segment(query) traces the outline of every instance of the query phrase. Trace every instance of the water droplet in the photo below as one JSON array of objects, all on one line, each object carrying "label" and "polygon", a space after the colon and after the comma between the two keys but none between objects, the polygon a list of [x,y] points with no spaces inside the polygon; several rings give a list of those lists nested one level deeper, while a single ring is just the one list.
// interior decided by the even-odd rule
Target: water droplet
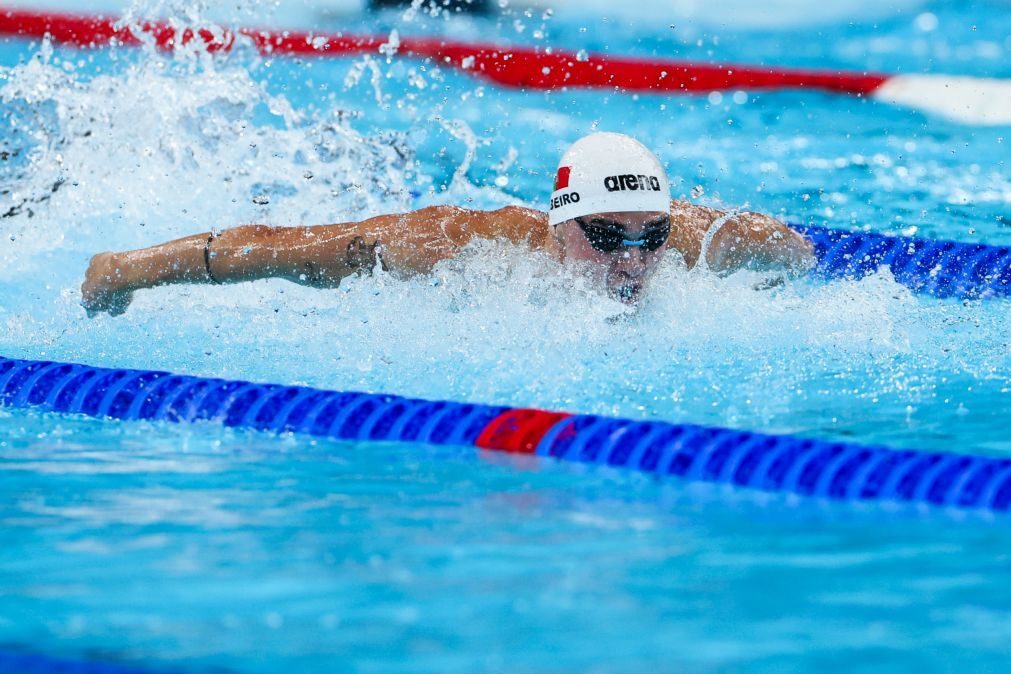
[{"label": "water droplet", "polygon": [[930,32],[938,28],[939,22],[938,17],[934,14],[930,12],[926,12],[917,16],[914,21],[914,24],[917,29],[923,32]]},{"label": "water droplet", "polygon": [[589,60],[589,56],[588,52],[584,49],[580,49],[576,55],[576,60],[580,62],[585,62]]}]

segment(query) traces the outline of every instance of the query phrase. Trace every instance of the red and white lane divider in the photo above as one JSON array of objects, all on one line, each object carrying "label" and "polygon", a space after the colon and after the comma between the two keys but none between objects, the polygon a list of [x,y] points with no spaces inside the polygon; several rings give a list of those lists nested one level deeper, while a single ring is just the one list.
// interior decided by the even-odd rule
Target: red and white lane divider
[{"label": "red and white lane divider", "polygon": [[139,27],[118,27],[116,19],[0,8],[0,35],[34,38],[49,36],[57,43],[88,47],[140,44],[139,30],[163,50],[197,41],[210,52],[230,50],[238,37],[248,39],[262,54],[329,57],[396,51],[400,55],[437,61],[443,65],[469,72],[503,86],[539,90],[574,88],[605,88],[619,91],[658,94],[711,92],[721,90],[748,90],[801,89],[865,96],[975,125],[1011,125],[1011,80],[940,75],[890,75],[757,66],[723,65],[591,55],[584,58],[573,53],[557,51],[548,52],[538,48],[463,43],[439,39],[400,38],[395,46],[384,36],[334,35],[306,32],[241,29],[235,32],[223,29],[180,30],[164,23],[148,22]]}]

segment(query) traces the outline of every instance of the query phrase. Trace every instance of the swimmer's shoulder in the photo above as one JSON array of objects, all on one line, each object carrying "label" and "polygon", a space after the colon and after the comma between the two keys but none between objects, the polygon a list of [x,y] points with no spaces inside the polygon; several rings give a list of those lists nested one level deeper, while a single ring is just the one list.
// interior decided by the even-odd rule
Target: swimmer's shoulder
[{"label": "swimmer's shoulder", "polygon": [[681,253],[689,267],[693,267],[699,258],[706,233],[713,222],[720,217],[720,212],[715,209],[703,206],[698,206],[687,201],[671,199],[671,234],[668,246]]},{"label": "swimmer's shoulder", "polygon": [[720,217],[721,212],[713,208],[697,205],[683,200],[671,199],[671,210],[672,226],[697,231],[706,232],[713,221]]},{"label": "swimmer's shoulder", "polygon": [[540,249],[544,247],[547,241],[549,230],[548,217],[547,213],[538,210],[520,206],[508,206],[498,210],[502,215],[505,237],[514,242],[527,245],[535,249]]}]

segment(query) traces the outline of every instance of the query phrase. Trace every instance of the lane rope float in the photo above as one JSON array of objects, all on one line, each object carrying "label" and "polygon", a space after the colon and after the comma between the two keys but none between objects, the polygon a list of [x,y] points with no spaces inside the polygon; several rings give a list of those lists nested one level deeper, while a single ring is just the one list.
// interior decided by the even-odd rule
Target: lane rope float
[{"label": "lane rope float", "polygon": [[887,235],[873,232],[857,232],[814,226],[790,225],[813,241],[818,262],[813,274],[827,279],[844,278],[859,279],[885,266],[891,271],[896,281],[917,292],[941,298],[977,299],[1011,297],[1011,247]]},{"label": "lane rope float", "polygon": [[348,392],[177,375],[166,372],[101,368],[77,364],[0,358],[0,407],[28,408],[107,419],[182,422],[209,421],[232,427],[276,433],[289,432],[336,440],[393,441],[460,446],[630,469],[663,476],[844,501],[900,502],[997,512],[1011,508],[1011,459],[950,453],[903,450],[712,427],[444,401],[430,401],[390,395]]},{"label": "lane rope float", "polygon": [[183,674],[177,670],[151,670],[133,665],[95,660],[74,660],[27,652],[6,651],[0,650],[0,671],[9,674]]},{"label": "lane rope float", "polygon": [[0,35],[41,39],[48,34],[55,43],[87,47],[141,44],[140,34],[165,51],[182,44],[196,44],[210,52],[230,51],[238,39],[248,40],[261,54],[328,57],[367,54],[396,54],[423,59],[470,73],[506,87],[539,90],[574,88],[600,88],[629,92],[662,94],[705,93],[721,90],[749,90],[801,89],[869,97],[891,104],[910,107],[964,123],[982,125],[1011,124],[1011,80],[939,74],[896,74],[846,72],[784,67],[699,63],[669,60],[581,54],[530,47],[458,42],[444,39],[400,37],[394,46],[388,36],[358,35],[241,28],[234,31],[220,27],[178,29],[165,23],[145,22],[137,26],[121,26],[115,17],[78,15],[0,8]]}]

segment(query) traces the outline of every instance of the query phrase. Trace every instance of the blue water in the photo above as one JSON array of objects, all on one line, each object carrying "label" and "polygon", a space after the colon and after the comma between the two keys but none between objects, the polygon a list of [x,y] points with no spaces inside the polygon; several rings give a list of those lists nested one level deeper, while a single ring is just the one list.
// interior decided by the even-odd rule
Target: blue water
[{"label": "blue water", "polygon": [[[140,51],[85,53],[13,41],[0,43],[1,136],[0,217],[0,354],[455,399],[666,419],[889,445],[1004,455],[1011,452],[1005,421],[1011,413],[1011,315],[1006,302],[955,302],[914,296],[884,273],[858,282],[799,282],[761,293],[747,274],[719,280],[669,261],[640,311],[629,315],[544,259],[499,244],[477,245],[430,276],[405,282],[381,276],[322,292],[273,281],[225,288],[180,287],[141,292],[125,317],[85,319],[77,291],[89,255],[240,223],[296,224],[346,220],[433,203],[541,205],[560,149],[590,129],[625,130],[658,150],[680,194],[711,205],[746,206],[798,221],[1003,244],[1011,242],[1007,127],[972,127],[864,100],[803,93],[688,98],[632,97],[601,92],[519,93],[400,59],[306,61],[154,56]],[[364,446],[231,432],[212,426],[123,425],[0,410],[0,644],[78,657],[96,654],[140,663],[235,671],[700,671],[906,671],[1003,671],[1008,651],[1007,522],[914,510],[830,505],[607,472],[411,446]],[[825,22],[804,14],[784,16],[782,31],[734,24],[734,13],[690,21],[514,11],[503,19],[404,18],[397,13],[318,24],[318,28],[447,35],[633,54],[848,69],[1011,76],[1011,18],[1004,3],[904,3]]]}]

